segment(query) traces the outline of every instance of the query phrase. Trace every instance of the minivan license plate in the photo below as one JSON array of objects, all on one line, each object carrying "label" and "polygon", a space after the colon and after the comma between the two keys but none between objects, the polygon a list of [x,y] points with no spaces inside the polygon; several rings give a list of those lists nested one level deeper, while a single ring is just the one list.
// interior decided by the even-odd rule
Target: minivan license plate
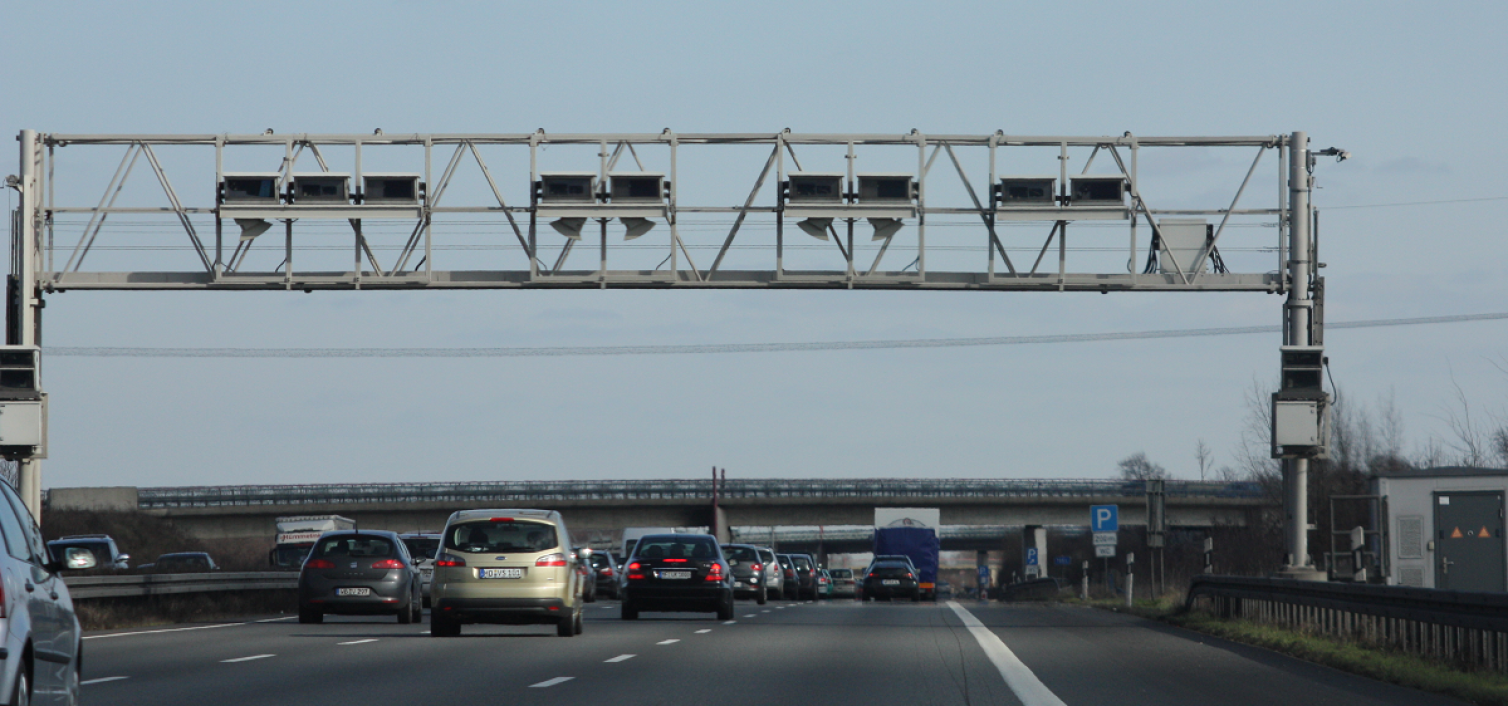
[{"label": "minivan license plate", "polygon": [[478,569],[480,579],[521,579],[524,575],[524,569],[520,568],[500,568],[492,569]]},{"label": "minivan license plate", "polygon": [[357,588],[336,588],[336,596],[369,596],[371,593],[371,589],[367,587],[361,587]]},{"label": "minivan license plate", "polygon": [[658,571],[658,578],[663,579],[670,579],[681,580],[690,579],[692,575],[690,571]]}]

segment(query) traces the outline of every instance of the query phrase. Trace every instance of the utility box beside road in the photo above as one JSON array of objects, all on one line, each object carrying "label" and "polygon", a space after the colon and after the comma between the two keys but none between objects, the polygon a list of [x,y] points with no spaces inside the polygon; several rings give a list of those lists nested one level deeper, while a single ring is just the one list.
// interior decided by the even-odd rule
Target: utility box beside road
[{"label": "utility box beside road", "polygon": [[1504,537],[1504,501],[1508,491],[1508,469],[1443,467],[1382,472],[1374,481],[1374,494],[1381,496],[1385,517],[1381,518],[1387,540],[1383,549],[1389,566],[1390,584],[1461,591],[1508,592],[1508,550]]}]

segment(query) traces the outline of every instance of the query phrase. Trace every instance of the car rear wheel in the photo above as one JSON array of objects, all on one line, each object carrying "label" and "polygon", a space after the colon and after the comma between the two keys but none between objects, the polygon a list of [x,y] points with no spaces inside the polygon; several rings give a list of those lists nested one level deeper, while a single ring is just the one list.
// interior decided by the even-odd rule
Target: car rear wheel
[{"label": "car rear wheel", "polygon": [[920,592],[915,592],[911,594],[911,602],[915,603],[920,601]]},{"label": "car rear wheel", "polygon": [[31,699],[31,691],[28,676],[23,663],[23,667],[17,676],[15,689],[11,702],[14,706],[29,706]]},{"label": "car rear wheel", "polygon": [[733,619],[735,610],[733,601],[730,596],[726,601],[719,605],[717,612],[717,618],[724,621]]},{"label": "car rear wheel", "polygon": [[576,635],[581,635],[584,630],[584,613],[579,611],[574,622],[574,631]]},{"label": "car rear wheel", "polygon": [[322,610],[306,605],[301,605],[299,611],[299,622],[305,624],[319,624],[323,622],[324,615]]},{"label": "car rear wheel", "polygon": [[397,622],[400,624],[411,624],[413,621],[413,598],[411,595],[408,601],[401,607],[397,613]]},{"label": "car rear wheel", "polygon": [[637,620],[639,616],[639,611],[637,607],[632,604],[625,598],[621,606],[621,620]]},{"label": "car rear wheel", "polygon": [[758,605],[766,605],[768,600],[766,588],[761,588],[757,596],[756,601]]},{"label": "car rear wheel", "polygon": [[556,623],[558,637],[572,637],[577,634],[575,628],[575,623],[576,619],[572,616],[564,616]]}]

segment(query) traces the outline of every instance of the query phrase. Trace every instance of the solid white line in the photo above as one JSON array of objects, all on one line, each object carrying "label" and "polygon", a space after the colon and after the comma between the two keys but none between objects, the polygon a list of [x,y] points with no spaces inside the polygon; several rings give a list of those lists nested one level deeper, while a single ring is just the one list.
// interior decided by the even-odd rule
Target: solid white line
[{"label": "solid white line", "polygon": [[724,625],[731,625],[736,624],[737,620],[731,620],[723,622]]},{"label": "solid white line", "polygon": [[253,622],[260,623],[266,623],[290,620],[294,619],[297,616],[288,616],[284,617],[275,618],[267,619],[257,620]]},{"label": "solid white line", "polygon": [[274,654],[262,654],[232,659],[221,660],[222,663],[236,663],[257,660],[274,657]]},{"label": "solid white line", "polygon": [[709,633],[713,630],[709,629],[703,629],[695,631],[696,634],[702,634]]},{"label": "solid white line", "polygon": [[623,654],[618,656],[608,659],[603,662],[608,663],[616,663],[628,660],[636,656],[637,655],[631,654]]},{"label": "solid white line", "polygon": [[1063,701],[1050,691],[998,637],[969,611],[956,602],[951,600],[946,603],[960,618],[1011,689],[1024,706],[1066,706]]},{"label": "solid white line", "polygon": [[344,642],[337,643],[337,645],[352,645],[376,642],[380,640],[376,638],[372,638],[370,639],[364,639],[352,641]]},{"label": "solid white line", "polygon": [[662,645],[667,645],[679,642],[679,639],[668,639],[655,644]]},{"label": "solid white line", "polygon": [[557,677],[542,682],[531,685],[530,688],[544,688],[552,686],[572,680],[575,677]]},{"label": "solid white line", "polygon": [[210,629],[243,625],[246,623],[230,623],[228,624],[222,624],[176,628],[141,631],[122,633],[115,633],[100,635],[84,636],[82,639],[88,640],[137,635],[166,633]]},{"label": "solid white line", "polygon": [[87,680],[80,682],[80,685],[89,685],[115,681],[128,679],[130,677],[124,676],[114,676],[110,677],[99,678]]}]

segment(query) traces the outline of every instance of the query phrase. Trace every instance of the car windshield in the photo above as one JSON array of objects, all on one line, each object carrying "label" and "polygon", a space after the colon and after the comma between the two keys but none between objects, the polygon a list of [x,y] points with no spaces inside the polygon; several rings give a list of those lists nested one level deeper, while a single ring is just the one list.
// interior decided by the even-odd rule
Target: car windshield
[{"label": "car windshield", "polygon": [[322,558],[333,557],[374,558],[396,557],[397,553],[393,543],[386,538],[377,536],[352,534],[321,538],[316,544],[312,556]]},{"label": "car windshield", "polygon": [[715,559],[718,555],[718,546],[710,537],[673,535],[656,535],[642,538],[636,550],[636,556],[645,559]]},{"label": "car windshield", "polygon": [[588,560],[593,567],[598,569],[611,567],[611,563],[606,555],[597,553],[589,555]]},{"label": "car windshield", "polygon": [[416,560],[421,559],[431,559],[436,556],[440,543],[439,539],[435,537],[401,537],[412,557]]},{"label": "car windshield", "polygon": [[74,547],[88,549],[96,558],[97,562],[103,564],[112,561],[112,557],[109,544],[105,542],[91,542],[70,541],[66,542],[58,542],[48,545],[55,560],[61,560],[62,553],[65,548]]},{"label": "car windshield", "polygon": [[558,542],[554,524],[526,521],[481,521],[455,524],[448,529],[443,541],[446,548],[471,553],[514,552],[541,552],[558,548]]},{"label": "car windshield", "polygon": [[848,569],[834,569],[829,571],[832,578],[841,578],[843,579],[852,578],[852,570]]},{"label": "car windshield", "polygon": [[747,563],[758,563],[760,560],[757,550],[747,547],[734,545],[724,547],[724,555],[731,561]]},{"label": "car windshield", "polygon": [[778,560],[779,564],[784,568],[788,570],[793,568],[790,557],[783,555],[779,555]]}]

